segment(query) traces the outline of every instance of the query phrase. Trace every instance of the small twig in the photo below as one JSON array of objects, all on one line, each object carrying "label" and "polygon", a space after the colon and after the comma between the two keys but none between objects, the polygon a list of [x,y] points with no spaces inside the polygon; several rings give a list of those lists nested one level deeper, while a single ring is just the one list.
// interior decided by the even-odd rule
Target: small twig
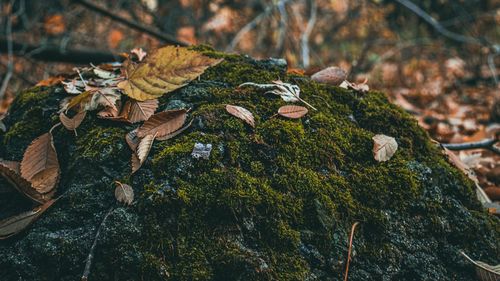
[{"label": "small twig", "polygon": [[311,9],[310,17],[307,23],[307,25],[301,37],[302,62],[302,67],[305,68],[309,67],[310,63],[309,46],[309,38],[312,31],[316,22],[317,16],[317,8],[316,1],[314,0],[310,0],[310,11]]},{"label": "small twig", "polygon": [[158,39],[167,43],[183,46],[187,46],[190,44],[178,40],[174,37],[157,30],[152,29],[149,27],[144,25],[127,19],[113,13],[97,5],[96,5],[89,1],[85,0],[72,0],[76,3],[80,4],[88,9],[98,13],[113,20],[122,24],[130,28],[135,29],[141,32],[152,36]]},{"label": "small twig", "polygon": [[348,279],[348,274],[351,257],[351,253],[352,249],[354,235],[355,229],[359,222],[355,222],[352,226],[350,236],[349,242],[348,255],[346,265],[345,273],[344,277],[344,281],[347,281]]},{"label": "small twig", "polygon": [[111,213],[114,209],[112,206],[107,212],[100,224],[95,235],[93,243],[89,252],[89,254],[86,260],[85,268],[83,274],[81,278],[82,281],[87,281],[90,273],[90,270],[96,246],[97,246],[97,242],[102,229],[107,219]]},{"label": "small twig", "polygon": [[500,148],[496,147],[495,145],[499,140],[496,138],[489,138],[480,141],[474,142],[456,143],[442,144],[443,147],[448,149],[451,150],[460,150],[479,149],[487,149],[495,153],[500,154]]}]

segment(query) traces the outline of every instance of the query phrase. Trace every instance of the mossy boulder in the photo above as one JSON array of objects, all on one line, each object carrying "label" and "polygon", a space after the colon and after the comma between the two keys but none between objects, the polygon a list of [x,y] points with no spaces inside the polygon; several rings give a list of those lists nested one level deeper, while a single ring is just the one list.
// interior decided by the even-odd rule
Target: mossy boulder
[{"label": "mossy boulder", "polygon": [[[102,229],[91,270],[90,280],[341,280],[345,266],[350,228],[354,222],[360,222],[354,240],[349,280],[472,280],[475,271],[459,254],[460,249],[485,262],[498,263],[499,247],[499,221],[485,212],[476,198],[473,183],[449,163],[413,118],[389,102],[384,94],[379,92],[359,93],[317,83],[304,76],[287,74],[285,64],[280,60],[257,60],[244,56],[223,54],[199,47],[207,55],[225,58],[222,63],[206,71],[198,80],[161,98],[159,110],[190,107],[189,119],[194,119],[192,126],[174,139],[155,142],[147,161],[136,174],[131,175],[130,152],[123,136],[135,127],[121,123],[98,119],[92,111],[78,129],[78,135],[59,126],[53,132],[62,174],[57,193],[61,197],[31,228],[20,235],[0,242],[0,280],[79,280],[98,226],[109,209],[113,209]],[[57,123],[59,103],[66,95],[60,86],[31,88],[19,94],[4,122],[9,129],[0,135],[0,158],[19,161],[30,142]],[[242,82],[268,83],[278,79],[299,85],[302,97],[318,108],[297,121],[274,116],[279,107],[286,104],[280,98],[252,88],[235,89]],[[399,148],[393,158],[383,164],[375,161],[372,154],[372,136],[384,133],[397,139]],[[30,208],[30,203],[15,193],[0,194],[0,219]],[[136,195],[135,205],[128,207],[117,204],[113,194],[115,180],[132,185]],[[255,130],[225,111],[226,103],[243,106],[255,114],[256,124]],[[213,144],[209,159],[193,159],[190,152],[196,142]],[[0,179],[0,186],[7,186],[6,182]]]}]

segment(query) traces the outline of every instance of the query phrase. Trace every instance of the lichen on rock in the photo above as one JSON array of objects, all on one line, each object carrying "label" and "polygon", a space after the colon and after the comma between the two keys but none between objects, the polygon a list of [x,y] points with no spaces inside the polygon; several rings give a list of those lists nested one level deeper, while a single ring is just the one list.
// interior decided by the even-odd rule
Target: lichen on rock
[{"label": "lichen on rock", "polygon": [[[101,119],[90,113],[78,129],[78,136],[60,126],[53,133],[62,173],[57,193],[63,196],[28,230],[20,236],[0,242],[0,280],[76,280],[80,277],[97,228],[107,210],[116,204],[113,195],[115,179],[134,187],[137,202],[131,207],[116,206],[104,226],[96,250],[89,280],[341,280],[345,265],[350,227],[356,221],[360,222],[354,241],[354,251],[348,280],[472,280],[474,271],[459,254],[460,249],[488,263],[498,262],[500,225],[498,219],[487,215],[475,197],[474,186],[460,171],[450,165],[413,118],[389,102],[383,93],[371,92],[365,94],[317,83],[304,76],[287,74],[285,65],[279,60],[256,60],[244,56],[219,53],[204,47],[195,47],[207,55],[225,60],[221,63],[207,70],[200,78],[160,99],[159,109],[192,108],[187,120],[194,120],[190,128],[173,139],[155,142],[145,164],[136,174],[130,176],[130,151],[123,137],[133,126]],[[9,130],[0,134],[0,158],[19,161],[30,142],[57,122],[59,101],[67,95],[59,86],[37,87],[21,92],[4,120]],[[301,87],[301,97],[318,109],[297,120],[274,116],[278,108],[286,104],[281,98],[250,88],[236,89],[243,82],[268,83],[278,79]],[[372,138],[376,133],[395,137],[399,148],[390,161],[379,163],[373,159]],[[0,219],[29,207],[29,203],[14,193],[0,195]],[[254,114],[256,127],[252,128],[225,111],[226,104],[242,106]],[[196,159],[190,156],[195,143],[213,144],[209,159]]]}]

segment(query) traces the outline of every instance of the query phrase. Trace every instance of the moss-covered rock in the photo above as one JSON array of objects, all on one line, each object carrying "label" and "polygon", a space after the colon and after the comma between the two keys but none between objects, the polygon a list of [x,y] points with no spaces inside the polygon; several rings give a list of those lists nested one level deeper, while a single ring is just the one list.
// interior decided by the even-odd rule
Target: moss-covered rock
[{"label": "moss-covered rock", "polygon": [[[160,110],[183,107],[192,109],[189,114],[194,121],[190,129],[173,139],[154,143],[148,160],[136,174],[130,176],[130,152],[123,136],[134,127],[96,118],[94,114],[88,114],[76,136],[60,126],[53,131],[62,171],[58,192],[62,197],[26,233],[0,243],[0,280],[77,280],[81,275],[97,228],[108,209],[114,208],[102,229],[89,280],[341,280],[346,261],[348,236],[352,223],[361,222],[355,236],[353,258],[350,268],[350,280],[472,280],[474,271],[459,255],[460,249],[486,262],[499,262],[499,221],[486,213],[476,199],[473,184],[455,168],[450,166],[413,118],[388,102],[384,94],[376,92],[362,94],[316,83],[306,77],[286,74],[286,68],[280,60],[257,61],[243,56],[222,54],[201,48],[206,54],[225,58],[224,62],[206,71],[198,80],[160,99]],[[59,86],[32,88],[20,93],[5,121],[9,131],[0,134],[0,158],[19,161],[29,143],[56,123],[59,101],[67,95]],[[242,82],[268,83],[278,79],[299,85],[302,97],[319,109],[297,121],[273,116],[285,102],[278,97],[251,88],[235,89]],[[371,137],[380,133],[395,137],[400,148],[389,162],[379,163],[373,159]],[[113,197],[114,179],[131,184],[136,192],[136,203],[130,207],[118,206]],[[14,193],[0,195],[0,219],[28,208],[30,204]],[[256,121],[255,130],[225,111],[225,104],[241,105],[254,113]],[[213,149],[209,159],[193,159],[190,154],[195,142],[212,143]]]}]

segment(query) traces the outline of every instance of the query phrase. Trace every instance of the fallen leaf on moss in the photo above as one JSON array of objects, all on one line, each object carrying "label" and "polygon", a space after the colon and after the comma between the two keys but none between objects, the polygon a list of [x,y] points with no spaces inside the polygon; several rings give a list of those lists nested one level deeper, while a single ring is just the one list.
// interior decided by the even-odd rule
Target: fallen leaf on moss
[{"label": "fallen leaf on moss", "polygon": [[30,182],[23,178],[20,174],[19,168],[20,166],[19,162],[14,161],[0,160],[0,175],[6,179],[14,188],[26,197],[31,200],[37,203],[41,204],[46,202],[52,198],[53,192],[42,194],[36,191],[32,186]]},{"label": "fallen leaf on moss", "polygon": [[118,89],[110,88],[101,88],[87,87],[86,91],[73,98],[66,103],[62,104],[62,110],[65,111],[78,106],[80,111],[89,111],[98,109],[100,107],[109,107],[116,109],[116,103],[121,99],[121,95]]},{"label": "fallen leaf on moss", "polygon": [[226,105],[226,111],[232,115],[241,119],[251,126],[251,127],[255,127],[255,122],[253,114],[248,110],[242,107],[238,106],[230,105]]},{"label": "fallen leaf on moss", "polygon": [[[140,140],[137,147],[136,151],[132,156],[132,173],[135,173],[142,165],[146,160],[147,158],[153,143],[156,136],[156,134],[152,135],[147,135]],[[136,159],[134,156],[135,153]]]},{"label": "fallen leaf on moss", "polygon": [[127,80],[118,83],[118,87],[122,89],[126,95],[137,100],[142,101],[157,98],[165,94],[184,86],[191,81],[199,76],[209,67],[220,63],[223,59],[216,59],[205,56],[198,52],[189,50],[183,47],[167,46],[151,52],[140,64],[128,63],[125,70],[128,76]]},{"label": "fallen leaf on moss", "polygon": [[56,151],[53,142],[52,134],[48,132],[35,139],[28,147],[24,153],[20,169],[22,177],[29,181],[35,190],[43,194],[51,192],[57,184],[60,175],[59,164]]},{"label": "fallen leaf on moss", "polygon": [[392,137],[387,136],[382,134],[377,134],[372,138],[374,143],[373,150],[374,159],[380,162],[387,161],[393,156],[396,151],[398,147],[396,140]]},{"label": "fallen leaf on moss", "polygon": [[186,109],[181,109],[179,110],[171,110],[158,113],[153,115],[138,129],[137,134],[138,138],[142,138],[148,135],[156,135],[156,137],[163,137],[172,133],[181,128],[185,122],[187,113]]},{"label": "fallen leaf on moss", "polygon": [[118,109],[115,107],[105,107],[105,108],[98,112],[97,115],[98,118],[114,120],[115,121],[129,121],[124,118],[120,116],[118,116]]},{"label": "fallen leaf on moss", "polygon": [[125,139],[128,145],[131,149],[132,151],[136,151],[137,145],[139,144],[140,138],[137,137],[137,132],[138,128],[136,128],[125,135]]},{"label": "fallen leaf on moss", "polygon": [[56,200],[51,200],[38,207],[34,209],[5,219],[0,221],[0,240],[9,238],[23,231],[38,219]]},{"label": "fallen leaf on moss", "polygon": [[278,109],[278,114],[284,117],[290,118],[293,119],[297,119],[302,117],[308,113],[308,109],[302,106],[288,105],[284,106],[283,106]]},{"label": "fallen leaf on moss", "polygon": [[134,199],[134,192],[131,186],[126,184],[124,184],[118,181],[115,181],[116,185],[115,192],[114,192],[116,200],[121,203],[123,203],[126,205],[131,205]]},{"label": "fallen leaf on moss", "polygon": [[66,129],[74,131],[76,136],[76,128],[78,128],[84,119],[86,115],[86,111],[79,111],[73,118],[69,118],[64,112],[61,112],[59,116],[62,124]]},{"label": "fallen leaf on moss", "polygon": [[131,123],[135,123],[147,120],[152,116],[158,107],[158,99],[153,99],[144,101],[140,101],[129,99],[125,104],[120,115],[127,119]]},{"label": "fallen leaf on moss", "polygon": [[367,79],[363,82],[358,84],[350,82],[346,80],[339,85],[339,87],[347,89],[351,89],[358,92],[365,93],[369,91],[369,87],[367,84]]},{"label": "fallen leaf on moss", "polygon": [[317,72],[311,76],[311,79],[317,82],[331,85],[336,86],[340,85],[347,77],[347,75],[346,71],[339,67],[329,67]]},{"label": "fallen leaf on moss", "polygon": [[187,129],[192,125],[193,121],[193,118],[188,124],[172,133],[161,137],[157,137],[156,140],[162,141],[170,139],[178,135]]}]

